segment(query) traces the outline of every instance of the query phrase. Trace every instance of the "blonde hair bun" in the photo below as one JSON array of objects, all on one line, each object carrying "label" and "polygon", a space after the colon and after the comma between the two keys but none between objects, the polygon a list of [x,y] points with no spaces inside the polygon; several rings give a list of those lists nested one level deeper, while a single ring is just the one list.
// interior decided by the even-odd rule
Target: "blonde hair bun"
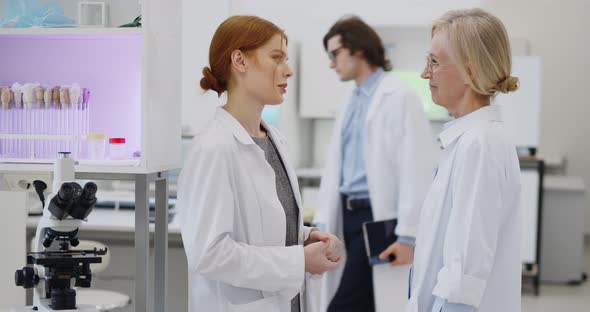
[{"label": "blonde hair bun", "polygon": [[507,93],[512,92],[517,90],[519,86],[519,79],[516,77],[510,76],[505,79],[499,82],[498,83],[495,89],[499,92],[503,93]]}]

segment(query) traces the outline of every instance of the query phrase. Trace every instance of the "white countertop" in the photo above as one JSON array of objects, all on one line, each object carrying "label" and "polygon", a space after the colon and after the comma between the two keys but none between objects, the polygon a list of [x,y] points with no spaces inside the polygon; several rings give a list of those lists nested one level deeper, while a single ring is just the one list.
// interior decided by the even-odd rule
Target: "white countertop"
[{"label": "white countertop", "polygon": [[[138,166],[139,162],[133,161],[110,161],[100,162],[82,161],[75,166],[75,172],[78,173],[113,174],[146,174],[174,170],[178,168],[178,166],[164,166],[149,168]],[[7,173],[30,173],[53,172],[54,165],[49,163],[10,163],[0,162],[0,172]],[[112,165],[118,163],[122,165]]]},{"label": "white countertop", "polygon": [[[83,224],[80,230],[97,231],[120,232],[135,232],[135,210],[119,210],[100,208],[95,208],[89,216],[87,223]],[[175,215],[173,219],[168,225],[168,232],[171,234],[180,234],[180,226],[178,222],[178,218]],[[27,218],[27,229],[35,229],[41,217],[39,216],[31,216]],[[155,226],[152,222],[149,226],[150,232],[154,232]]]}]

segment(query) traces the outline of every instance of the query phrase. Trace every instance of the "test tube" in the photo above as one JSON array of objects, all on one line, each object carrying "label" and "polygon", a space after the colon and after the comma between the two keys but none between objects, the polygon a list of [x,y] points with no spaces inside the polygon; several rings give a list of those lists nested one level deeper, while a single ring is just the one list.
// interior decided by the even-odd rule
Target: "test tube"
[{"label": "test tube", "polygon": [[80,88],[77,83],[73,83],[69,88],[69,93],[70,107],[69,111],[70,119],[70,135],[72,136],[71,143],[72,152],[74,157],[78,158],[78,148],[79,142],[77,130],[77,107],[78,99],[80,95]]},{"label": "test tube", "polygon": [[89,114],[90,110],[89,103],[91,93],[89,89],[85,88],[84,91],[83,96],[84,94],[83,100],[84,120],[84,130],[85,134],[86,134],[90,133],[90,129],[89,131],[90,125]]},{"label": "test tube", "polygon": [[[8,132],[7,121],[8,110],[12,95],[10,88],[4,86],[0,88],[0,96],[1,108],[0,115],[1,113],[0,124],[0,133],[4,134]],[[0,141],[1,142],[0,147],[0,154],[6,154],[7,144],[6,139],[2,138]]]},{"label": "test tube", "polygon": [[34,156],[33,142],[32,138],[34,126],[34,116],[33,112],[34,106],[34,87],[32,83],[27,83],[23,85],[23,106],[25,109],[24,113],[25,121],[25,138],[26,148],[25,158],[33,158]]},{"label": "test tube", "polygon": [[[51,133],[54,135],[60,134],[58,126],[60,119],[61,107],[59,89],[60,91],[60,86],[55,86],[52,91],[52,99],[54,107],[51,118],[50,117],[51,123]],[[61,140],[54,139],[52,142],[51,155],[57,155],[58,150],[60,145]]]},{"label": "test tube", "polygon": [[41,126],[41,115],[43,106],[44,96],[44,88],[38,83],[36,83],[34,89],[33,88],[35,99],[35,104],[33,110],[34,118],[33,128],[33,132],[35,136],[33,147],[33,153],[35,158],[41,158],[41,144],[42,140],[39,135],[42,135]]},{"label": "test tube", "polygon": [[[49,117],[49,112],[51,108],[52,92],[52,87],[47,87],[44,92],[44,108],[41,114],[41,130],[43,134],[49,134],[47,126]],[[50,140],[48,139],[42,141],[42,150],[43,158],[49,158],[48,148]]]}]

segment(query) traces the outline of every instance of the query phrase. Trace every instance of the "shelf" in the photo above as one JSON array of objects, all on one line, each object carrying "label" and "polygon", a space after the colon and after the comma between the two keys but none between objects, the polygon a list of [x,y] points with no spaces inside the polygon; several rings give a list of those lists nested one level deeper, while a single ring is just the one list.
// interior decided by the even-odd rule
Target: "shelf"
[{"label": "shelf", "polygon": [[586,185],[582,177],[572,176],[545,175],[544,180],[544,190],[556,191],[579,192],[583,193],[587,191]]},{"label": "shelf", "polygon": [[[75,165],[75,173],[87,173],[110,174],[146,174],[177,169],[175,166],[162,166],[148,169],[143,167],[133,166],[112,166],[104,165],[106,166],[90,165]],[[26,173],[53,172],[53,164],[22,163],[15,164],[7,163],[0,163],[0,173],[11,173],[9,172]]]},{"label": "shelf", "polygon": [[[134,159],[130,159],[110,160],[106,159],[102,160],[80,159],[76,160],[78,165],[82,166],[103,167],[135,167],[140,166],[141,160],[136,158]],[[4,163],[5,164],[42,164],[53,165],[55,161],[55,158],[50,159],[36,158],[27,159],[25,158],[0,158],[0,164]]]},{"label": "shelf", "polygon": [[51,36],[55,35],[59,36],[64,35],[64,36],[77,35],[85,36],[90,35],[139,35],[143,32],[141,28],[84,28],[78,28],[74,27],[70,28],[48,28],[32,27],[30,28],[0,28],[0,35],[32,36]]}]

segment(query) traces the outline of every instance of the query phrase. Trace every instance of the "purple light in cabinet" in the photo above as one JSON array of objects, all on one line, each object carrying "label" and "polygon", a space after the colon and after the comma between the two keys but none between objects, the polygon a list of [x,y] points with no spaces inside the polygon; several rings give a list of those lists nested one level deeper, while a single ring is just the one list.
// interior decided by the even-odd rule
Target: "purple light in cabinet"
[{"label": "purple light in cabinet", "polygon": [[90,110],[90,132],[103,133],[110,137],[126,137],[128,147],[136,150],[140,148],[141,118],[141,38],[140,34],[108,35],[0,35],[0,85],[10,85],[15,82],[37,82],[45,86],[69,85],[75,83],[90,90],[91,94],[88,106]]}]

